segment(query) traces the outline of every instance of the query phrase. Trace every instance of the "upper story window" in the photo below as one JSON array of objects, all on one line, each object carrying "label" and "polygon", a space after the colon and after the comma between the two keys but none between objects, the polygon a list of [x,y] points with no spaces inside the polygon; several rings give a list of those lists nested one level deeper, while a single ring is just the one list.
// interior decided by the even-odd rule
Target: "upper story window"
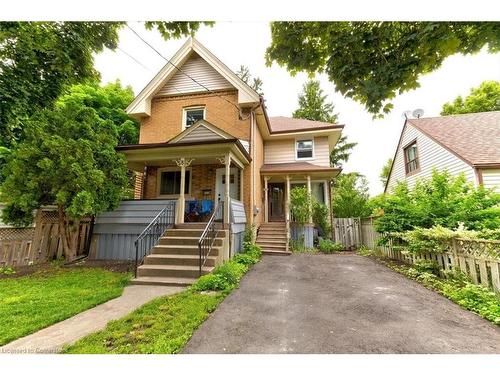
[{"label": "upper story window", "polygon": [[313,157],[313,140],[297,140],[296,143],[296,158],[297,160],[302,159],[312,159]]},{"label": "upper story window", "polygon": [[417,142],[415,141],[410,144],[404,148],[405,170],[407,175],[419,169],[419,164],[417,148]]},{"label": "upper story window", "polygon": [[189,128],[192,125],[198,121],[204,119],[205,117],[205,108],[203,107],[192,107],[190,108],[186,108],[184,109],[183,118],[183,125],[185,129]]}]

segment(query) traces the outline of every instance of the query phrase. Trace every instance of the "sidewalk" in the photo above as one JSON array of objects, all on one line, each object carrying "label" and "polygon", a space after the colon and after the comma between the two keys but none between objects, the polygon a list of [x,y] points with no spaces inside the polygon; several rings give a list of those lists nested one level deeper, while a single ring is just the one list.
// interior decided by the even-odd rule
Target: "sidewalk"
[{"label": "sidewalk", "polygon": [[152,299],[162,296],[174,294],[183,290],[184,288],[176,287],[141,285],[132,285],[125,288],[122,296],[106,302],[91,309],[85,311],[68,319],[16,340],[0,348],[0,353],[56,353],[60,351],[64,345],[73,343],[79,339],[93,332],[103,329],[109,321],[118,319],[126,315]]}]

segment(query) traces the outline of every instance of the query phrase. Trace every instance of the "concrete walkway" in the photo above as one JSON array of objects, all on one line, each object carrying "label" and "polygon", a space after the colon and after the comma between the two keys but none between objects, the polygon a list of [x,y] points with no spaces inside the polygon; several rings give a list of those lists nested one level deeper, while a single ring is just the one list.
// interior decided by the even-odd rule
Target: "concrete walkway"
[{"label": "concrete walkway", "polygon": [[500,328],[455,304],[438,294],[370,259],[354,255],[294,255],[287,257],[266,256],[244,277],[239,288],[226,298],[215,312],[195,333],[185,348],[184,353],[500,353]]},{"label": "concrete walkway", "polygon": [[0,348],[0,353],[56,353],[60,351],[64,345],[73,343],[79,339],[93,332],[103,329],[109,321],[119,319],[149,301],[155,298],[166,295],[174,294],[183,290],[185,288],[160,286],[131,285],[125,288],[122,296],[106,302],[91,309],[85,311],[68,319],[43,329],[30,335],[16,340]]}]

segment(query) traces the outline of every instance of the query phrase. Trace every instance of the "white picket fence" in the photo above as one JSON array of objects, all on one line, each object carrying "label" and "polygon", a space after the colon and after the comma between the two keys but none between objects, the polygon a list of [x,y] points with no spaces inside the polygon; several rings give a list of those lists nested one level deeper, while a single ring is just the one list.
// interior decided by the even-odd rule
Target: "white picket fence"
[{"label": "white picket fence", "polygon": [[435,261],[443,271],[458,268],[471,278],[473,283],[485,286],[500,292],[500,241],[457,239],[450,240],[445,251],[441,253],[430,252],[416,255],[406,253],[390,243],[386,246],[378,245],[380,234],[375,231],[373,224],[375,218],[353,218],[349,219],[334,219],[335,235],[335,240],[343,244],[345,248],[356,248],[363,245],[378,252],[384,256],[410,264],[423,260]]}]

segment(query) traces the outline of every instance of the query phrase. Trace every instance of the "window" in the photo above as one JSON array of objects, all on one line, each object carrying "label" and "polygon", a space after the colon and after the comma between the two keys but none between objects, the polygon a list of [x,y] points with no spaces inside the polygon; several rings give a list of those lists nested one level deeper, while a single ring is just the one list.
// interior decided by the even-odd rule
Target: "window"
[{"label": "window", "polygon": [[417,145],[416,140],[409,145],[404,148],[405,167],[406,173],[407,174],[408,174],[415,171],[419,169],[419,166],[417,150]]},{"label": "window", "polygon": [[[181,172],[179,171],[163,171],[160,175],[160,190],[159,195],[180,195],[180,190]],[[186,169],[185,176],[185,194],[189,194],[190,178],[190,171]]]},{"label": "window", "polygon": [[296,141],[296,159],[311,159],[313,156],[313,140],[300,140]]},{"label": "window", "polygon": [[205,108],[203,107],[198,107],[196,108],[190,108],[184,109],[184,117],[183,124],[186,129],[198,121],[204,119],[205,115]]},{"label": "window", "polygon": [[312,182],[311,185],[311,191],[312,195],[318,203],[323,204],[327,203],[326,202],[325,195],[324,182]]}]

